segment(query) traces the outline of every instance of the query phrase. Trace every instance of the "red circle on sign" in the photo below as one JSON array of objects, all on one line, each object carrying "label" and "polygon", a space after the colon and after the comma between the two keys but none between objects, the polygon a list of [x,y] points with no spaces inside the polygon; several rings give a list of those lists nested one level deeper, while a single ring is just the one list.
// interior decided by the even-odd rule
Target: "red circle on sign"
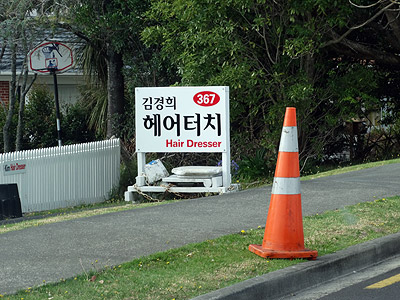
[{"label": "red circle on sign", "polygon": [[215,105],[220,101],[220,97],[217,93],[209,91],[201,91],[203,92],[196,93],[193,98],[194,102],[197,104],[201,106],[211,106]]}]

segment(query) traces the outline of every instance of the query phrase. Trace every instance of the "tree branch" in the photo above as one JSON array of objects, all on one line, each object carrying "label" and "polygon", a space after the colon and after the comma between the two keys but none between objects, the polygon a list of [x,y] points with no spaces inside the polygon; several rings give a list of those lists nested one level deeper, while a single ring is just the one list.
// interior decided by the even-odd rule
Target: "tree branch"
[{"label": "tree branch", "polygon": [[[385,65],[391,67],[400,65],[400,56],[390,53],[373,49],[361,44],[351,41],[347,39],[342,39],[341,45],[348,47],[346,48],[341,47],[338,45],[332,45],[336,52],[341,53],[345,55],[361,59],[375,60],[377,64]],[[333,36],[337,34],[332,31]]]},{"label": "tree branch", "polygon": [[104,49],[106,48],[105,44],[103,49],[99,49],[99,45],[86,35],[82,32],[72,27],[70,24],[66,23],[57,23],[56,25],[61,28],[66,30],[74,34],[78,37],[82,39],[87,42],[90,46],[99,51],[100,55],[104,57],[107,61],[109,58],[109,57],[106,50]]},{"label": "tree branch", "polygon": [[26,95],[29,91],[37,78],[37,73],[35,73],[34,76],[31,81],[28,85],[23,92],[23,95]]},{"label": "tree branch", "polygon": [[388,25],[392,30],[398,41],[400,41],[400,27],[399,18],[398,20],[399,15],[397,12],[391,11],[386,11],[385,14],[388,20]]},{"label": "tree branch", "polygon": [[4,40],[4,43],[1,48],[0,53],[0,63],[4,55],[6,47],[6,44]]},{"label": "tree branch", "polygon": [[70,32],[74,34],[80,38],[91,44],[91,41],[88,36],[87,36],[82,32],[73,28],[70,24],[66,23],[62,23],[60,22],[56,24],[57,26]]},{"label": "tree branch", "polygon": [[368,5],[358,5],[353,2],[350,0],[349,1],[349,3],[354,6],[358,8],[364,8],[362,9],[369,8],[370,8],[375,6],[383,2],[382,0],[378,0],[378,1],[372,4]]},{"label": "tree branch", "polygon": [[374,20],[379,16],[382,14],[391,7],[396,4],[395,2],[391,2],[390,4],[386,6],[381,9],[374,15],[363,23],[356,26],[354,26],[347,30],[344,34],[333,40],[327,42],[320,47],[322,48],[335,44],[342,42],[349,34],[355,30],[363,27],[368,24]]}]

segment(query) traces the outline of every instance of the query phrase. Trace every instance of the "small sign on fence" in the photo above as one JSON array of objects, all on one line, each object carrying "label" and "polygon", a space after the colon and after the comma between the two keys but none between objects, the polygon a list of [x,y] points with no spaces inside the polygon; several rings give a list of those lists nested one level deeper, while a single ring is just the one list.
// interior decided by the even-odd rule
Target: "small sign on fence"
[{"label": "small sign on fence", "polygon": [[26,168],[27,164],[25,160],[19,160],[21,161],[16,161],[4,163],[3,166],[3,171],[4,175],[10,175],[26,173]]},{"label": "small sign on fence", "polygon": [[103,201],[109,194],[113,187],[118,185],[120,173],[120,143],[117,139],[87,143],[14,152],[0,154],[0,167],[4,169],[0,174],[0,184],[17,183],[21,202],[22,212],[42,211],[84,204],[90,204]]}]

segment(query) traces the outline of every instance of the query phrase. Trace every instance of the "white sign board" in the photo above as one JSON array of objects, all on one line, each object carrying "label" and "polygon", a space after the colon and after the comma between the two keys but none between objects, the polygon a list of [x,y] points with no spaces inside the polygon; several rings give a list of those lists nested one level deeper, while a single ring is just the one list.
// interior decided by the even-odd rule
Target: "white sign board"
[{"label": "white sign board", "polygon": [[148,88],[136,88],[135,98],[136,112],[136,152],[228,152],[230,147],[229,118],[229,86],[214,86],[212,87],[170,87]]},{"label": "white sign board", "polygon": [[3,164],[3,173],[4,175],[8,175],[21,174],[26,173],[26,166],[27,164],[25,160],[20,160],[22,161],[15,161],[7,162]]}]

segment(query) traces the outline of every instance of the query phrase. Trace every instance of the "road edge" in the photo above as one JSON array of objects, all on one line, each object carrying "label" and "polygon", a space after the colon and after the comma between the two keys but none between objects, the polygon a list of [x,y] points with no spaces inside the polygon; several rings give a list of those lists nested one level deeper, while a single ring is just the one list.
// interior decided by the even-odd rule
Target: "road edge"
[{"label": "road edge", "polygon": [[400,252],[400,232],[394,234],[362,243],[337,252],[319,257],[314,261],[310,261],[250,279],[228,287],[199,296],[191,300],[236,300],[259,299],[274,299],[295,293],[330,280],[362,269],[399,254]]}]

